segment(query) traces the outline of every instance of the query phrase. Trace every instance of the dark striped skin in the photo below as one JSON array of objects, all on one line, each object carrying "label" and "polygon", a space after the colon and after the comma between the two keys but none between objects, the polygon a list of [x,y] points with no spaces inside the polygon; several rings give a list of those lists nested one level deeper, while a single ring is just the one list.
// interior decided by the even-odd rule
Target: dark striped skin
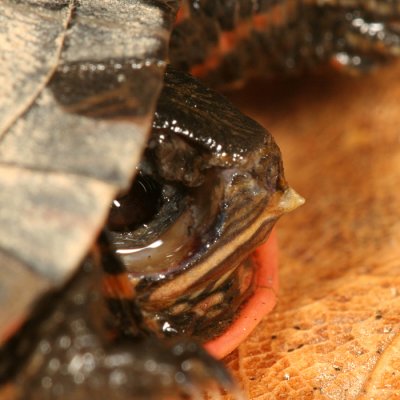
[{"label": "dark striped skin", "polygon": [[[153,191],[161,194],[160,208],[154,210],[154,217],[148,221],[139,220],[136,227],[125,226],[120,232],[114,224],[115,214],[109,220],[109,235],[127,270],[134,297],[142,316],[144,327],[160,336],[194,337],[204,342],[220,334],[232,320],[240,307],[252,293],[252,278],[256,269],[247,259],[252,250],[265,240],[282,211],[277,208],[278,203],[290,192],[284,177],[280,153],[270,134],[255,122],[237,112],[226,100],[183,73],[168,68],[155,116],[152,135],[140,167],[139,182],[148,187],[149,202]],[[122,297],[125,305],[129,297],[117,290],[109,290],[110,304],[118,311],[118,298]],[[178,243],[166,244],[179,234]],[[141,186],[136,187],[136,193],[140,194]],[[137,196],[129,194],[133,201]]]},{"label": "dark striped skin", "polygon": [[[231,262],[226,262],[227,276],[222,275],[221,267],[198,282],[194,282],[188,290],[181,292],[175,300],[166,305],[159,302],[152,302],[149,298],[154,289],[149,285],[144,285],[129,293],[122,291],[121,286],[132,288],[129,276],[125,271],[117,275],[106,274],[103,280],[104,294],[109,309],[115,319],[115,325],[112,331],[115,336],[137,334],[140,325],[139,332],[144,335],[155,334],[161,338],[184,338],[189,336],[203,343],[216,337],[226,330],[235,318],[236,313],[253,292],[255,267],[252,261],[248,259],[239,264]],[[133,296],[134,291],[137,295]]]},{"label": "dark striped skin", "polygon": [[240,82],[253,75],[268,76],[297,73],[323,65],[329,65],[346,69],[365,70],[387,61],[400,52],[400,40],[398,24],[400,16],[400,0],[387,0],[370,1],[356,0],[351,1],[329,0],[321,3],[314,0],[234,1],[188,0],[183,2],[171,41],[170,57],[172,64],[206,80],[216,86]]}]

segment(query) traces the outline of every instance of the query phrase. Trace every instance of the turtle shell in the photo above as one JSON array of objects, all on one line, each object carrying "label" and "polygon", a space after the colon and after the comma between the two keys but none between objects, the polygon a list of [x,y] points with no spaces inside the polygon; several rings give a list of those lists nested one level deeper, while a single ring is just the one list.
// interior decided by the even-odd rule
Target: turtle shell
[{"label": "turtle shell", "polygon": [[161,88],[167,53],[167,44],[177,6],[174,1],[157,1],[135,0],[128,2],[89,0],[55,0],[23,1],[4,0],[0,9],[1,32],[0,47],[0,206],[0,343],[4,340],[29,311],[32,302],[51,288],[59,287],[74,273],[103,225],[111,202],[118,192],[129,186],[148,137],[155,106]]}]

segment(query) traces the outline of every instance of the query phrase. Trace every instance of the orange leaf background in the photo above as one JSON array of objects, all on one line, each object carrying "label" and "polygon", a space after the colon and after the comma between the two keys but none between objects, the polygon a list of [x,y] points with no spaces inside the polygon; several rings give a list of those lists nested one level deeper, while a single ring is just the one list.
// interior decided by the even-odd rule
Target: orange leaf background
[{"label": "orange leaf background", "polygon": [[264,400],[281,399],[380,399],[400,399],[400,66],[396,64],[363,76],[323,75],[272,83],[252,84],[232,98],[242,109],[271,130],[282,150],[289,182],[307,201],[306,205],[282,219],[278,226],[281,255],[280,279],[281,283],[278,306],[261,324],[250,338],[228,357],[227,361],[250,399]]}]

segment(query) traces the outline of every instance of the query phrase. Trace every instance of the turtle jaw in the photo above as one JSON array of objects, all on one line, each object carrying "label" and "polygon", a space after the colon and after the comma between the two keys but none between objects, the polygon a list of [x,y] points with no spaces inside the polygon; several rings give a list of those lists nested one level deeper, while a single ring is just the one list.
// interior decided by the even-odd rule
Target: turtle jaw
[{"label": "turtle jaw", "polygon": [[204,343],[205,349],[216,358],[222,359],[234,350],[248,337],[267,314],[272,311],[276,304],[279,286],[278,271],[278,244],[274,228],[266,242],[257,248],[252,255],[251,260],[254,266],[255,264],[254,287],[252,294],[242,305],[238,311],[235,319],[229,327],[220,335]]},{"label": "turtle jaw", "polygon": [[[250,256],[250,260],[253,265],[254,273],[254,278],[251,292],[249,296],[240,306],[237,311],[235,319],[232,322],[221,334],[204,343],[205,349],[216,358],[221,359],[226,356],[238,347],[253,331],[266,315],[272,311],[276,304],[279,287],[278,266],[279,268],[279,256],[278,243],[276,235],[276,229],[273,227],[264,243],[260,244]],[[289,188],[281,198],[276,208],[286,212],[291,211],[304,204],[305,200],[292,189]]]},{"label": "turtle jaw", "polygon": [[[270,198],[266,207],[232,238],[228,240],[221,238],[221,242],[214,250],[210,245],[210,254],[204,253],[202,259],[196,260],[186,269],[177,269],[176,275],[164,276],[162,280],[155,282],[154,287],[149,286],[150,295],[142,295],[137,291],[137,300],[145,321],[161,335],[184,336],[189,334],[202,342],[213,340],[228,330],[230,325],[236,321],[246,303],[253,304],[258,302],[249,300],[257,293],[256,298],[260,298],[259,294],[260,278],[263,286],[271,286],[264,278],[270,275],[269,270],[276,271],[276,250],[270,251],[276,247],[276,241],[273,234],[269,247],[263,247],[278,218],[284,213],[303,204],[304,200],[293,189],[289,188],[282,192],[277,192]],[[252,250],[260,246],[260,250]],[[245,314],[250,312],[248,308]]]},{"label": "turtle jaw", "polygon": [[[278,191],[270,197],[267,205],[247,222],[234,236],[221,237],[217,244],[205,244],[202,248],[210,251],[194,253],[185,265],[176,266],[175,270],[146,277],[142,274],[128,273],[133,290],[132,298],[141,314],[141,327],[161,337],[192,337],[204,343],[211,343],[211,352],[221,356],[238,343],[254,328],[264,314],[271,310],[275,302],[275,295],[277,288],[275,282],[277,264],[275,250],[267,250],[276,246],[273,236],[264,256],[265,250],[258,250],[252,254],[253,249],[261,245],[267,238],[280,215],[302,204],[303,199],[288,187],[284,192]],[[247,317],[256,311],[257,319]],[[260,310],[260,302],[268,304]]]}]

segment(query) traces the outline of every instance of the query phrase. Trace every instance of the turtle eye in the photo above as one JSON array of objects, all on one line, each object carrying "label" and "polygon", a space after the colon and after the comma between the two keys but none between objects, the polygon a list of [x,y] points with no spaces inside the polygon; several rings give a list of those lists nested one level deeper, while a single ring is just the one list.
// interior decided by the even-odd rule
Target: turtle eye
[{"label": "turtle eye", "polygon": [[109,215],[107,225],[111,231],[122,232],[131,231],[143,224],[150,221],[159,209],[161,200],[161,189],[158,183],[153,179],[146,175],[138,175],[128,192],[124,195],[114,200]]}]

